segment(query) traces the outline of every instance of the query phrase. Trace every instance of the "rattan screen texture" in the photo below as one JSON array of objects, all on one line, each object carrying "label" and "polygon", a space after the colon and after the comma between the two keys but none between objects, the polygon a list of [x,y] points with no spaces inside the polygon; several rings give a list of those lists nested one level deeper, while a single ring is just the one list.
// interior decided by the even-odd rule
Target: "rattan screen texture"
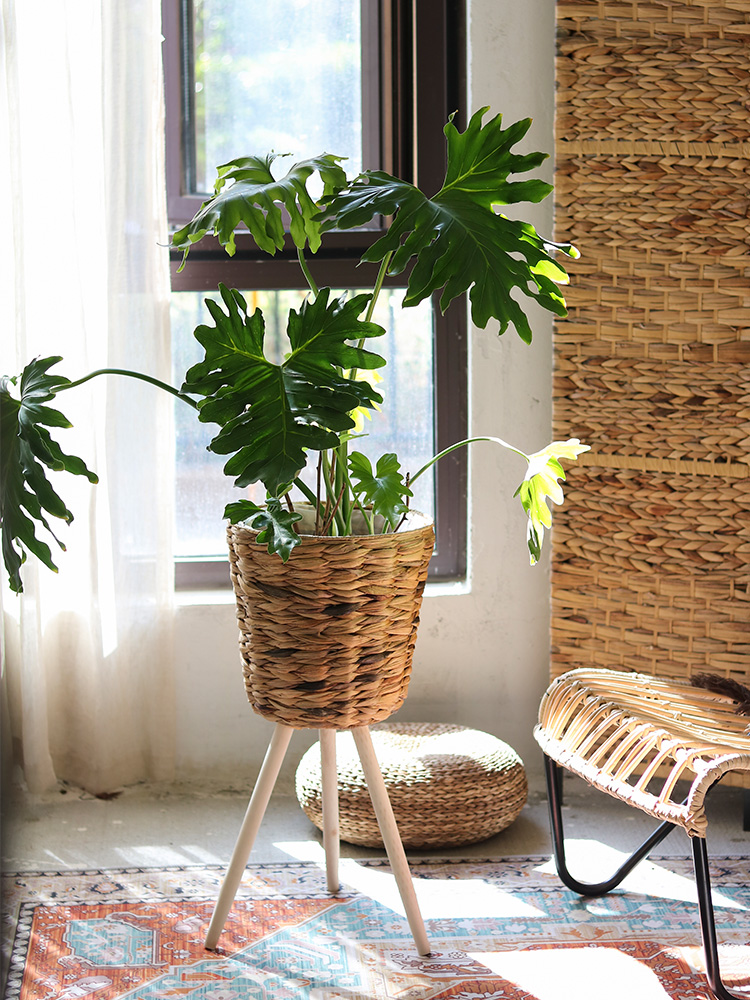
[{"label": "rattan screen texture", "polygon": [[574,240],[583,257],[570,267],[569,316],[555,331],[554,418],[556,436],[578,436],[592,447],[569,477],[565,504],[556,516],[553,543],[552,674],[590,665],[683,678],[709,670],[750,684],[750,185],[750,0],[653,0],[649,3],[582,0],[557,3],[556,238]]}]

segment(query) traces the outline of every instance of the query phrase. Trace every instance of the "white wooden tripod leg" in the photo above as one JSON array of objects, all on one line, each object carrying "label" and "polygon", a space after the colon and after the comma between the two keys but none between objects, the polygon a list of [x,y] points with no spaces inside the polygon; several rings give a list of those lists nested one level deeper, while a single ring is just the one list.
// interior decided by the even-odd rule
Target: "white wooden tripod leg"
[{"label": "white wooden tripod leg", "polygon": [[322,794],[323,844],[326,861],[327,887],[329,892],[338,892],[340,885],[338,869],[339,865],[339,844],[338,785],[336,759],[336,731],[332,729],[319,729],[321,756]]},{"label": "white wooden tripod leg", "polygon": [[386,850],[418,953],[422,955],[429,955],[431,950],[422,918],[403,846],[368,727],[358,727],[352,731]]},{"label": "white wooden tripod leg", "polygon": [[214,910],[205,941],[205,947],[210,950],[215,949],[238,889],[259,828],[280,770],[293,730],[281,724],[277,724],[267,750],[266,755],[254,788]]}]

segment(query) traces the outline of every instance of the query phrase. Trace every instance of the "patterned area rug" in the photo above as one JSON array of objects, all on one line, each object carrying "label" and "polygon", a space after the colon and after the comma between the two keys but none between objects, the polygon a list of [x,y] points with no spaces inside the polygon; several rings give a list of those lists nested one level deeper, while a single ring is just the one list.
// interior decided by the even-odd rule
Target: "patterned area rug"
[{"label": "patterned area rug", "polygon": [[[11,946],[5,998],[27,1000],[245,1000],[385,1000],[528,1000],[653,1000],[703,1000],[708,994],[701,974],[702,954],[690,863],[673,858],[644,863],[628,880],[627,889],[596,900],[582,899],[561,886],[547,858],[515,858],[498,861],[448,861],[411,864],[417,892],[433,950],[427,959],[416,955],[388,863],[341,861],[342,890],[333,897],[326,891],[324,871],[317,865],[298,862],[249,866],[216,953],[205,952],[202,942],[224,869],[214,867],[122,870],[5,875],[3,901],[7,938]],[[731,987],[750,986],[750,901],[747,858],[723,858],[712,863],[724,978]]]}]

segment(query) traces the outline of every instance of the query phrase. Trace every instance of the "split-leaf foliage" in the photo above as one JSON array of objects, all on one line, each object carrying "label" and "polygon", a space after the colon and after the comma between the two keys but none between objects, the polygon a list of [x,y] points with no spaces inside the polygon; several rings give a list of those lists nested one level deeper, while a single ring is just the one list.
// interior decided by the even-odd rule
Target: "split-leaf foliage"
[{"label": "split-leaf foliage", "polygon": [[[260,308],[250,312],[241,292],[220,284],[220,302],[205,301],[213,325],[200,324],[193,333],[204,349],[204,358],[187,372],[180,391],[139,373],[121,372],[154,382],[195,406],[200,420],[219,426],[208,448],[227,458],[224,470],[239,488],[262,482],[268,495],[262,506],[243,498],[228,505],[223,515],[233,522],[246,520],[261,531],[259,540],[287,560],[299,542],[293,489],[318,507],[318,524],[334,535],[351,533],[353,513],[359,509],[371,530],[396,530],[408,509],[412,482],[442,456],[437,456],[411,477],[391,452],[373,462],[360,451],[348,452],[358,411],[376,408],[383,400],[366,376],[386,364],[370,345],[385,331],[371,319],[384,277],[409,269],[404,306],[409,307],[438,292],[443,311],[458,295],[468,294],[473,322],[481,329],[496,320],[500,335],[512,326],[525,343],[533,338],[525,304],[531,300],[558,316],[565,316],[565,301],[558,287],[568,281],[557,255],[578,256],[572,244],[555,244],[539,235],[531,224],[504,215],[504,207],[542,201],[552,188],[539,178],[522,176],[539,167],[546,154],[514,151],[532,124],[527,119],[503,128],[500,114],[484,122],[487,107],[475,113],[462,133],[451,120],[446,124],[447,166],[444,184],[433,196],[383,171],[366,171],[348,180],[338,156],[323,154],[296,164],[278,177],[275,155],[239,157],[219,167],[214,193],[189,223],[173,235],[172,247],[183,251],[183,268],[192,246],[213,234],[229,255],[235,254],[237,229],[244,225],[259,248],[273,256],[290,238],[311,293],[299,309],[290,310],[287,320],[288,352],[281,362],[271,360],[264,349],[265,323]],[[32,361],[20,376],[0,382],[3,446],[0,506],[4,558],[14,590],[22,589],[20,569],[28,550],[54,570],[49,546],[35,535],[39,526],[51,531],[46,515],[70,521],[73,516],[46,479],[45,466],[96,479],[81,459],[64,454],[46,429],[70,426],[61,412],[46,405],[60,391],[78,383],[47,373],[58,357]],[[314,283],[305,254],[317,252],[328,231],[363,227],[377,216],[391,222],[361,259],[381,265],[373,292],[338,298]],[[586,447],[573,440],[550,452],[549,461],[518,489],[529,519],[529,552],[536,561],[547,516],[541,508],[550,492],[550,474],[563,476],[555,455],[573,459]],[[319,468],[315,490],[300,475],[311,461]],[[313,198],[307,185],[314,177],[321,194]]]}]

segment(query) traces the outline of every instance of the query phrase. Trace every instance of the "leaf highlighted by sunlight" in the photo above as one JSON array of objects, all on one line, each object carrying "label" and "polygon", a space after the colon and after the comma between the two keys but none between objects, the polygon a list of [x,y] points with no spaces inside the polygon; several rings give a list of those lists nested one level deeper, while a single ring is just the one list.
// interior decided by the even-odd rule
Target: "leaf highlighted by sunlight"
[{"label": "leaf highlighted by sunlight", "polygon": [[[365,419],[371,420],[370,409],[381,410],[379,403],[373,403],[371,407],[361,406],[350,412],[350,416],[354,422],[352,437],[362,435],[365,425]],[[371,371],[366,374],[358,370],[353,374],[357,380],[366,381],[373,387],[380,383],[384,380],[377,371]]]},{"label": "leaf highlighted by sunlight", "polygon": [[547,497],[559,506],[563,503],[563,490],[558,481],[567,479],[559,459],[575,460],[582,453],[589,450],[589,446],[580,444],[579,439],[573,438],[564,442],[558,441],[553,442],[540,451],[528,456],[528,468],[524,479],[514,495],[520,497],[524,509],[528,515],[527,532],[527,542],[532,566],[540,559],[545,527],[550,528],[552,521],[551,513],[546,501]]},{"label": "leaf highlighted by sunlight", "polygon": [[524,201],[539,202],[549,194],[552,186],[538,179],[511,181],[507,177],[538,167],[547,156],[541,153],[515,154],[511,148],[524,137],[532,121],[525,119],[502,130],[500,115],[482,125],[485,108],[473,115],[465,132],[460,134],[450,120],[444,129],[448,148],[447,174],[442,188],[431,199],[412,185],[383,172],[365,172],[346,188],[323,199],[326,206],[320,217],[324,230],[359,228],[378,215],[395,217],[389,229],[365,254],[362,260],[381,261],[391,252],[390,273],[400,273],[417,257],[409,277],[404,305],[414,305],[442,288],[440,305],[443,312],[454,298],[469,291],[473,323],[484,328],[492,317],[500,322],[500,334],[512,324],[524,341],[531,342],[532,333],[528,318],[511,293],[515,290],[536,300],[541,306],[559,316],[566,315],[565,300],[556,285],[567,282],[567,272],[549,255],[557,250],[574,257],[579,253],[569,244],[554,244],[540,237],[530,224],[513,220],[495,212],[496,207]]}]

